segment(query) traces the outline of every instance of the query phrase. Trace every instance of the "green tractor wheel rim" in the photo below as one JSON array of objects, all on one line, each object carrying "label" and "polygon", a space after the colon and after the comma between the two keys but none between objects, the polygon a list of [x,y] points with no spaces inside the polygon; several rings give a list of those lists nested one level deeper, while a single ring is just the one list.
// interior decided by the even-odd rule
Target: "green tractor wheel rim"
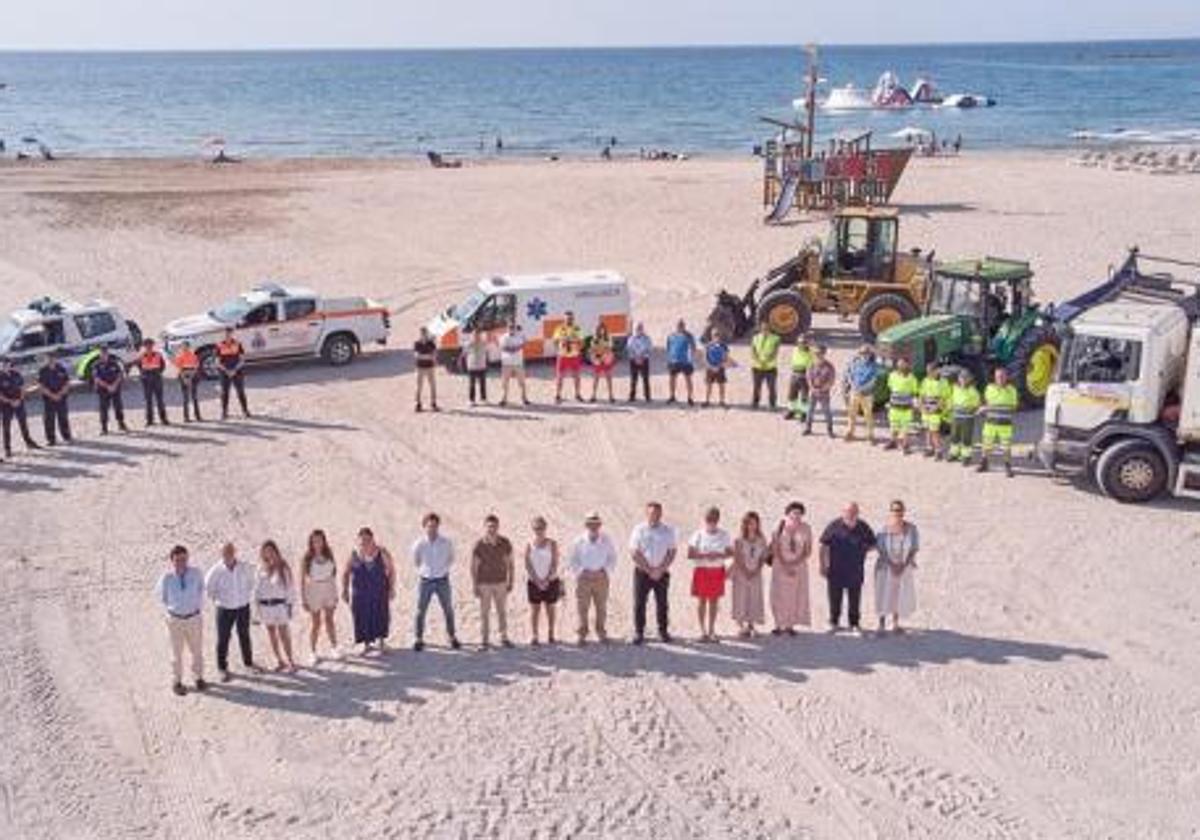
[{"label": "green tractor wheel rim", "polygon": [[1040,346],[1030,355],[1026,377],[1026,385],[1030,394],[1037,397],[1043,397],[1047,392],[1052,381],[1059,354],[1059,350],[1055,345],[1047,343]]},{"label": "green tractor wheel rim", "polygon": [[782,335],[789,335],[798,328],[800,319],[798,313],[793,307],[786,305],[776,305],[769,310],[767,317],[767,322],[771,330],[776,333]]}]

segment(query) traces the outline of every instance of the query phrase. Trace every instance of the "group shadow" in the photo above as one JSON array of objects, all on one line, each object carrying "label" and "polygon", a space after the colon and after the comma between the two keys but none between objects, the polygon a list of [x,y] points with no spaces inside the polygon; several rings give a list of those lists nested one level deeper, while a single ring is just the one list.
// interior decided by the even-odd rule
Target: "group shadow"
[{"label": "group shadow", "polygon": [[401,649],[370,656],[351,656],[342,662],[289,674],[240,675],[209,690],[213,697],[238,705],[322,718],[358,719],[385,724],[395,719],[382,705],[388,703],[423,704],[423,693],[447,693],[465,685],[505,686],[519,680],[545,678],[562,671],[597,673],[618,680],[632,680],[655,674],[678,679],[768,677],[791,684],[805,683],[811,673],[831,669],[865,676],[882,667],[913,669],[964,662],[997,667],[1019,661],[1050,663],[1068,660],[1094,661],[1108,659],[1102,652],[1056,644],[985,637],[938,629],[887,637],[862,639],[843,635],[810,634],[784,639],[770,637],[715,645],[683,642],[635,646],[619,643],[581,647],[565,645],[474,651],[430,647],[420,654]]}]

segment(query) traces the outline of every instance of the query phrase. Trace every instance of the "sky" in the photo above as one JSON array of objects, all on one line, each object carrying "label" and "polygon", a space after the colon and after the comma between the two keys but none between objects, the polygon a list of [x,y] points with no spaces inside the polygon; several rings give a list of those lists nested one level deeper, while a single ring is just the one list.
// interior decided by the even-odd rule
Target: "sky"
[{"label": "sky", "polygon": [[465,0],[63,0],[0,0],[0,49],[181,49],[621,46],[714,44],[911,43],[1200,37],[1200,0]]}]

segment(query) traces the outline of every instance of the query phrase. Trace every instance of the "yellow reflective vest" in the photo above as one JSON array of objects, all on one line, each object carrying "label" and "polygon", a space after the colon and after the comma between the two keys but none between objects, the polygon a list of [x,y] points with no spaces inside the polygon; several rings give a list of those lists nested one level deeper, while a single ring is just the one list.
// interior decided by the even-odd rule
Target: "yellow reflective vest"
[{"label": "yellow reflective vest", "polygon": [[777,370],[777,359],[778,351],[781,341],[779,336],[771,332],[763,333],[755,333],[751,342],[752,368],[759,370]]}]

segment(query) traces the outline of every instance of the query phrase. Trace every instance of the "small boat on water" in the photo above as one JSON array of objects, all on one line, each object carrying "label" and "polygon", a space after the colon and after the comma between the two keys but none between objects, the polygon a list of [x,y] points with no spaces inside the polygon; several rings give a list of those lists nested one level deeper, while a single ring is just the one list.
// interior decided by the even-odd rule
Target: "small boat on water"
[{"label": "small boat on water", "polygon": [[970,109],[984,107],[991,107],[995,106],[996,102],[994,98],[988,96],[972,94],[954,94],[944,98],[940,104],[940,107],[947,108]]}]

